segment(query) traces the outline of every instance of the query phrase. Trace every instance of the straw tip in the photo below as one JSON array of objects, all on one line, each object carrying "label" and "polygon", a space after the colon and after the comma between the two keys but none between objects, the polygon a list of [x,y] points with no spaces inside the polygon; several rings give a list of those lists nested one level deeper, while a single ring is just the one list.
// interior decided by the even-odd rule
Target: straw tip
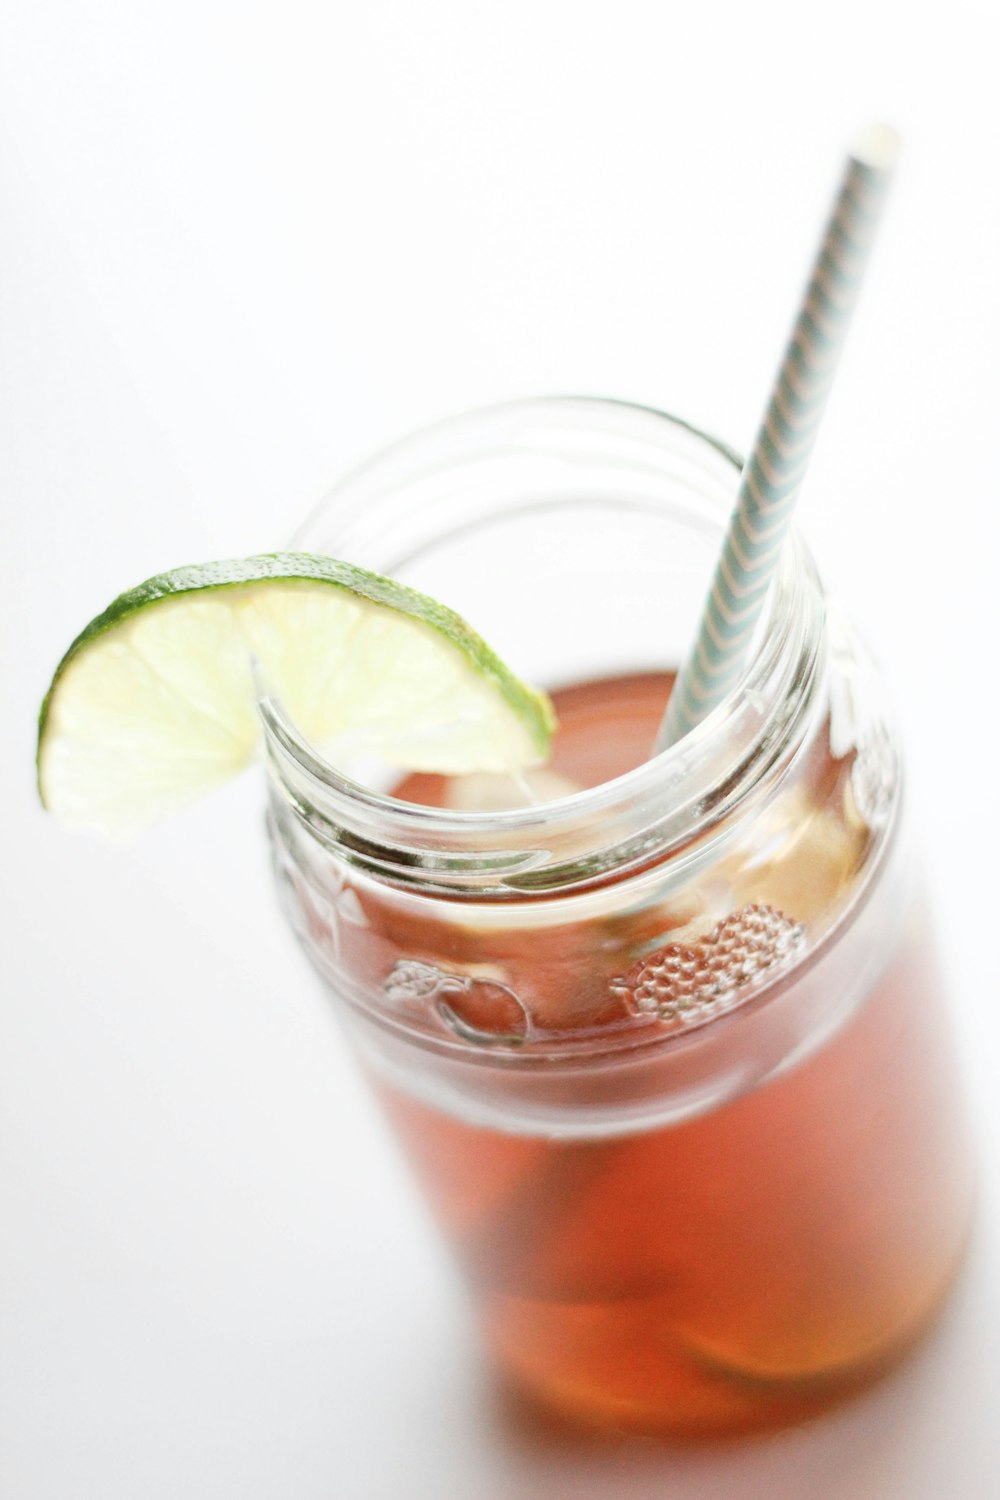
[{"label": "straw tip", "polygon": [[901,137],[894,127],[884,122],[874,122],[865,127],[856,138],[850,154],[856,161],[875,170],[887,172],[892,170],[896,165],[902,145]]}]

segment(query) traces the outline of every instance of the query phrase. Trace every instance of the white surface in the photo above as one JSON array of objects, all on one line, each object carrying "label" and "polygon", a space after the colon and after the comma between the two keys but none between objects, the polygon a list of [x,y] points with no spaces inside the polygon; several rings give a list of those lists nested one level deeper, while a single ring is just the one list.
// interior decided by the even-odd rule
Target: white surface
[{"label": "white surface", "polygon": [[[954,0],[946,9],[852,0],[824,12],[783,0],[742,7],[512,0],[505,4],[185,0],[132,6],[110,0],[5,0],[0,58],[2,396],[4,768],[0,1489],[6,1500],[234,1500],[662,1495],[698,1500],[808,1494],[816,1500],[991,1500],[1000,1490],[996,1428],[1000,1338],[994,832],[998,826],[995,715],[983,702],[995,673],[997,565],[998,109],[988,0]],[[272,907],[254,781],[123,851],[108,851],[51,827],[32,801],[33,715],[55,661],[72,634],[120,589],[163,567],[276,544],[345,466],[400,432],[456,409],[553,389],[618,395],[669,407],[745,446],[750,439],[846,145],[866,118],[890,118],[907,140],[898,184],[802,505],[803,523],[826,569],[876,639],[895,682],[983,1150],[983,1202],[974,1257],[942,1327],[900,1374],[835,1417],[764,1442],[688,1452],[643,1444],[569,1445],[529,1438],[492,1410],[453,1275],[342,1050],[319,994]]]}]

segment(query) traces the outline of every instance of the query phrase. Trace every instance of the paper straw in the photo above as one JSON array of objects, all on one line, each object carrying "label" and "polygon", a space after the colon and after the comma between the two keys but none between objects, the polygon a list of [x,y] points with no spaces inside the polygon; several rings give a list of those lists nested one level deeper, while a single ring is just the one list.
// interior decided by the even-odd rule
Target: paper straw
[{"label": "paper straw", "polygon": [[782,548],[798,492],[808,464],[899,149],[899,137],[889,126],[877,125],[865,130],[850,155],[798,317],[749,460],[743,469],[736,501],[694,646],[675,683],[655,746],[657,752],[681,738],[722,701],[738,676]]}]

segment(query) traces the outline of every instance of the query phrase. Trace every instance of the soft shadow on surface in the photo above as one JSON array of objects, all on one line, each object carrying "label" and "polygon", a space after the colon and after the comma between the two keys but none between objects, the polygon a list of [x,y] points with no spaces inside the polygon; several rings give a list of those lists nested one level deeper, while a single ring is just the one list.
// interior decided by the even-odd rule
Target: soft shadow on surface
[{"label": "soft shadow on surface", "polygon": [[[508,1388],[491,1387],[483,1392],[485,1433],[493,1447],[495,1468],[489,1496],[521,1493],[588,1500],[612,1494],[644,1500],[669,1494],[682,1500],[764,1500],[764,1496],[808,1496],[813,1500],[920,1500],[947,1493],[948,1477],[940,1439],[942,1427],[954,1433],[952,1453],[981,1441],[985,1417],[968,1402],[968,1362],[983,1364],[984,1378],[978,1401],[989,1403],[988,1328],[983,1326],[982,1307],[993,1298],[995,1250],[977,1233],[951,1298],[926,1335],[895,1371],[825,1415],[791,1429],[718,1441],[663,1441],[620,1433],[581,1433],[562,1420],[540,1412]],[[961,1500],[986,1500],[1000,1480],[996,1464],[983,1449],[981,1487],[964,1492]]]}]

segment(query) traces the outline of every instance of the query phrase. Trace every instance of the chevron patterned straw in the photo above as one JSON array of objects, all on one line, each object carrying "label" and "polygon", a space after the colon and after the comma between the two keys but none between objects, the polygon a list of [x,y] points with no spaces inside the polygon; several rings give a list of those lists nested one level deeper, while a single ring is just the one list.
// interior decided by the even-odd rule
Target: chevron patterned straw
[{"label": "chevron patterned straw", "polygon": [[659,751],[680,739],[722,701],[737,678],[778,560],[804,473],[808,464],[899,149],[899,137],[889,126],[877,125],[867,128],[850,154],[828,226],[752,454],[744,467],[734,508],[694,646],[675,683],[654,750]]}]

